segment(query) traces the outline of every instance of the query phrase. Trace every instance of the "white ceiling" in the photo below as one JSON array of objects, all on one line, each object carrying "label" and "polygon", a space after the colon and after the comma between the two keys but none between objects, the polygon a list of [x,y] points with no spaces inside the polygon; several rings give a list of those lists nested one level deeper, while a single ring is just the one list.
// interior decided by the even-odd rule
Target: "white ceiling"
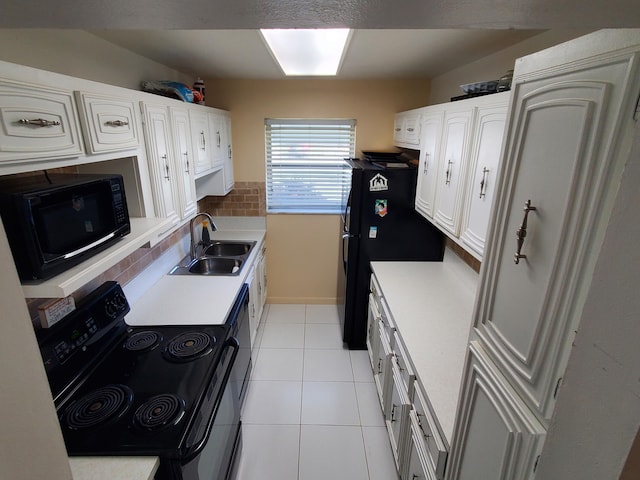
[{"label": "white ceiling", "polygon": [[[431,78],[459,66],[473,61],[540,32],[528,30],[395,30],[354,30],[337,78],[351,79],[362,78]],[[107,31],[91,31],[97,36],[182,72],[207,78],[246,78],[275,79],[285,77],[271,56],[257,30],[111,30]]]}]

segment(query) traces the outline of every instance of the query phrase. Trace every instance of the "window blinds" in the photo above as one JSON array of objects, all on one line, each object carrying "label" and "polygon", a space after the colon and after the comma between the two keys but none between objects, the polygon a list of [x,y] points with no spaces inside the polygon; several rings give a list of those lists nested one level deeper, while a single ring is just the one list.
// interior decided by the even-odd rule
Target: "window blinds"
[{"label": "window blinds", "polygon": [[267,211],[271,213],[340,213],[346,201],[350,186],[351,170],[344,160],[355,155],[355,120],[265,119],[266,131]]}]

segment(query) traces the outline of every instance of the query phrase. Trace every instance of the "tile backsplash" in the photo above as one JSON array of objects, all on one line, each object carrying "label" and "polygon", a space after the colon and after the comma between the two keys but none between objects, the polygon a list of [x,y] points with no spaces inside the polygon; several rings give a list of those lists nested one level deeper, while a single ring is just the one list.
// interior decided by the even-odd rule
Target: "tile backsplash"
[{"label": "tile backsplash", "polygon": [[266,186],[265,182],[235,182],[234,189],[227,195],[223,197],[211,196],[206,197],[198,202],[198,210],[207,212],[214,216],[266,216]]}]

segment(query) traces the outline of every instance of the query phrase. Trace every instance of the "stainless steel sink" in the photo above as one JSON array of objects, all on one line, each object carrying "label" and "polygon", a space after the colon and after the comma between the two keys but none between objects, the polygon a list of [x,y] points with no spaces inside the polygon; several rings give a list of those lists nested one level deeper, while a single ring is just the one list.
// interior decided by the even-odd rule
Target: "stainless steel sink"
[{"label": "stainless steel sink", "polygon": [[204,247],[200,246],[197,250],[203,249],[196,259],[191,259],[190,255],[185,256],[180,263],[171,269],[169,275],[195,275],[218,276],[231,276],[238,275],[242,269],[246,260],[256,243],[255,241],[213,241]]},{"label": "stainless steel sink", "polygon": [[215,241],[210,244],[204,249],[203,256],[226,257],[247,256],[256,242],[242,242],[220,241]]}]

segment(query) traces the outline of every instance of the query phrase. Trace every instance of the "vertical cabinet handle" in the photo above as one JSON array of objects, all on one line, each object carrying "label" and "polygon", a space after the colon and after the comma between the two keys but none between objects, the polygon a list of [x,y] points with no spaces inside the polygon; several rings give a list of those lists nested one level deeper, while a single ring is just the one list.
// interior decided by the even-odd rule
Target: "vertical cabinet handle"
[{"label": "vertical cabinet handle", "polygon": [[200,136],[201,134],[202,144],[201,149],[206,151],[206,141],[204,131],[201,131]]},{"label": "vertical cabinet handle", "polygon": [[426,175],[427,175],[428,170],[428,166],[430,158],[431,153],[425,153],[425,158],[423,174]]},{"label": "vertical cabinet handle", "polygon": [[486,196],[486,189],[485,191],[486,183],[486,177],[490,170],[485,167],[484,166],[482,173],[482,178],[480,184],[480,191],[479,198],[482,198],[481,199]]},{"label": "vertical cabinet handle", "polygon": [[452,160],[449,160],[447,164],[446,177],[445,181],[445,185],[449,185],[451,181],[452,167],[453,163]]},{"label": "vertical cabinet handle", "polygon": [[165,154],[160,157],[164,160],[165,164],[166,175],[163,177],[167,180],[170,180],[169,171],[169,166],[167,162],[167,155]]},{"label": "vertical cabinet handle", "polygon": [[218,131],[216,132],[217,138],[217,147],[220,148],[221,146],[221,139],[220,132]]},{"label": "vertical cabinet handle", "polygon": [[183,154],[185,157],[185,162],[186,168],[185,172],[187,173],[190,173],[190,167],[189,163],[188,152],[184,152]]},{"label": "vertical cabinet handle", "polygon": [[520,252],[525,240],[527,233],[528,216],[530,211],[536,211],[536,207],[531,206],[531,200],[527,200],[524,207],[524,217],[522,223],[516,232],[517,245],[516,252],[514,255],[514,263],[519,264],[520,259],[525,259],[528,257]]},{"label": "vertical cabinet handle", "polygon": [[228,145],[228,158],[231,159],[232,157],[232,152],[231,145]]},{"label": "vertical cabinet handle", "polygon": [[392,405],[391,414],[391,422],[394,422],[395,420],[395,411],[397,407],[398,406],[394,404]]}]

